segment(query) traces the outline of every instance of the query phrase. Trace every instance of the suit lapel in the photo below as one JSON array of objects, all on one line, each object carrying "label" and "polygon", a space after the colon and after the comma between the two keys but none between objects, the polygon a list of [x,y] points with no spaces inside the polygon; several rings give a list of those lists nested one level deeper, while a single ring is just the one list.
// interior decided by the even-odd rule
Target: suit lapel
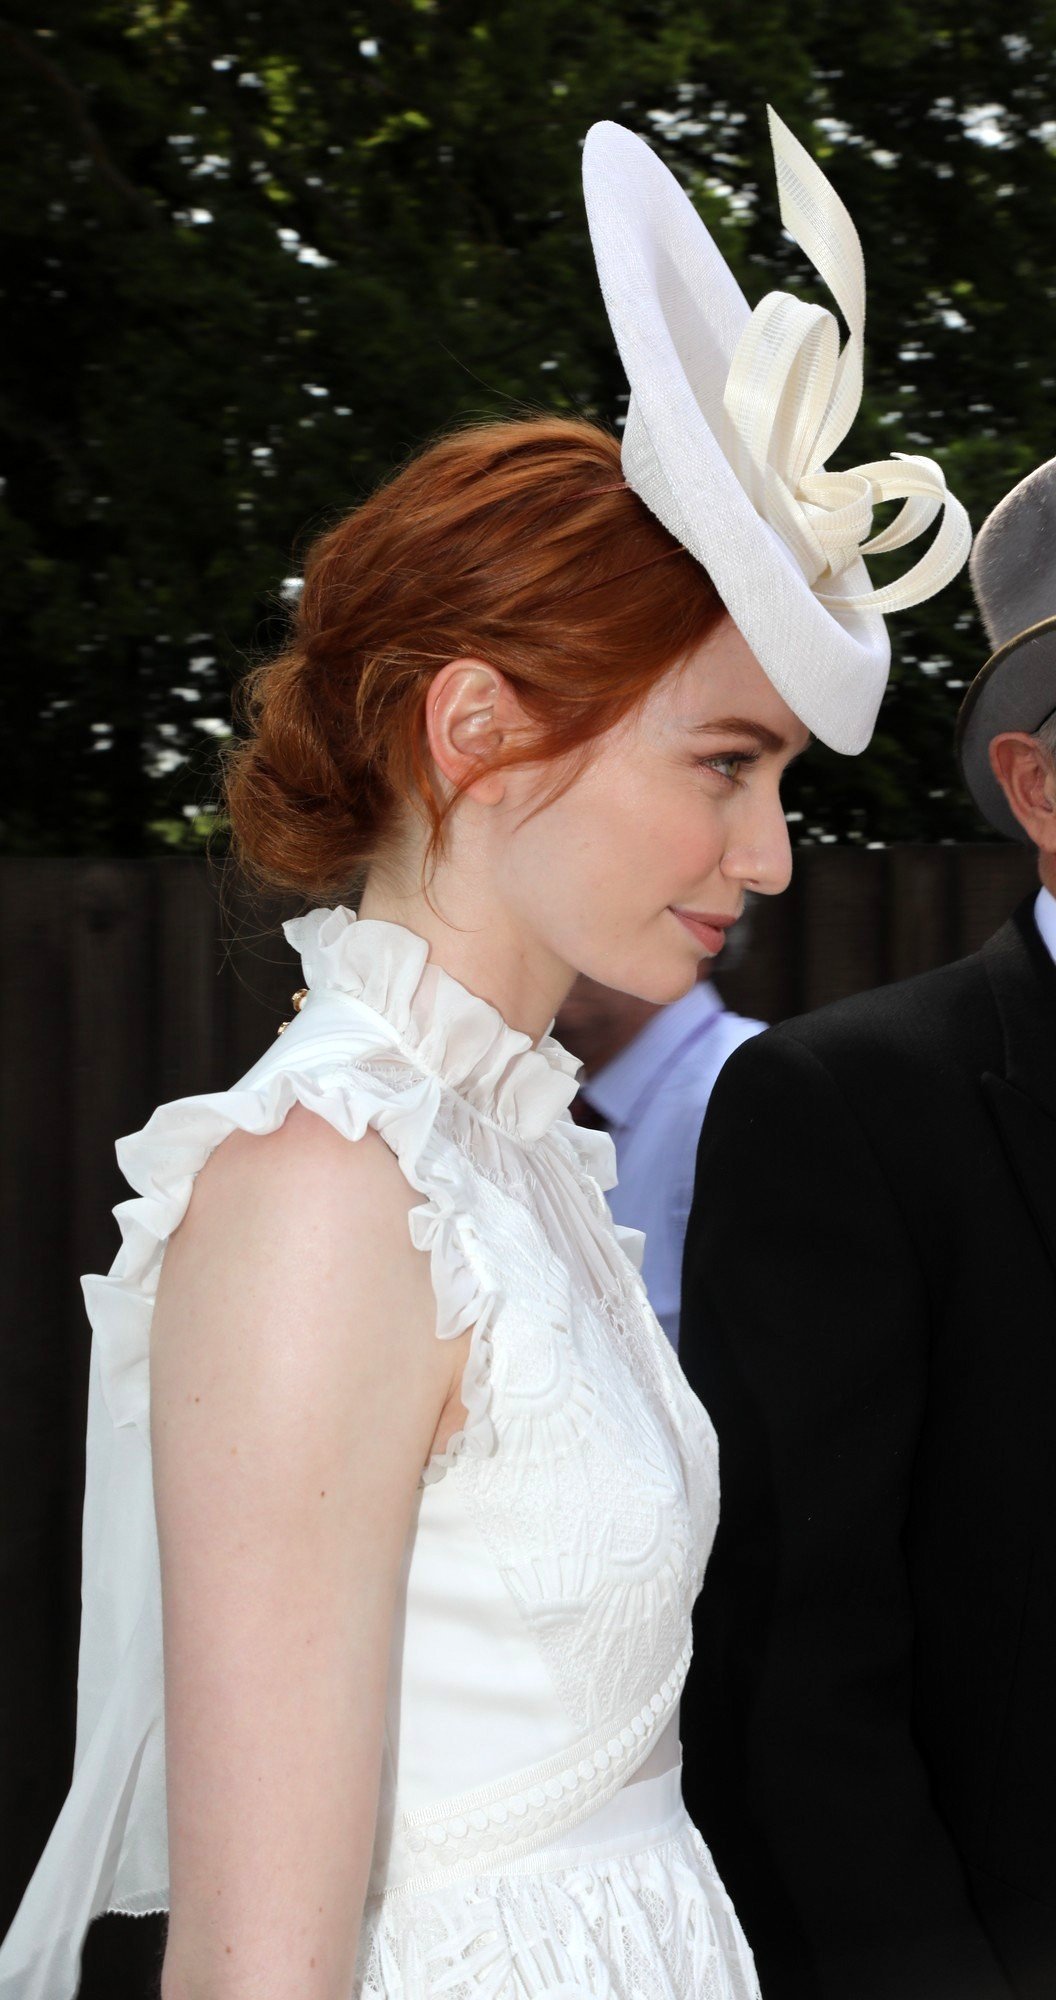
[{"label": "suit lapel", "polygon": [[1034,923],[1033,894],[1022,903],[1009,921],[983,949],[983,960],[1001,1021],[1004,1044],[1004,1076],[986,1072],[981,1083],[1012,1168],[1056,1271],[1056,968]]}]

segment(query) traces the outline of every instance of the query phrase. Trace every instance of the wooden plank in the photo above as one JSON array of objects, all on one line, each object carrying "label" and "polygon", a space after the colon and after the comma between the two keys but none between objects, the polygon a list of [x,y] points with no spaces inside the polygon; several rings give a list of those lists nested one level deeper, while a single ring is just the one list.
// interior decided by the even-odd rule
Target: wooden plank
[{"label": "wooden plank", "polygon": [[956,889],[953,873],[954,850],[947,846],[905,845],[883,849],[885,886],[886,978],[895,981],[936,967],[958,956]]},{"label": "wooden plank", "polygon": [[175,858],[159,861],[152,871],[156,941],[158,1050],[154,1086],[159,1104],[181,1096],[222,1089],[227,1082],[223,998],[218,948],[219,915],[213,879],[197,858]]},{"label": "wooden plank", "polygon": [[158,996],[155,978],[155,927],[150,862],[88,862],[78,871],[76,892],[71,898],[71,959],[69,971],[74,1001],[70,1083],[75,1176],[72,1245],[79,1271],[108,1268],[119,1240],[108,1210],[129,1193],[114,1158],[115,1139],[143,1125],[155,1104]]},{"label": "wooden plank", "polygon": [[796,949],[798,912],[795,888],[780,896],[750,896],[743,920],[731,934],[717,965],[716,984],[728,1008],[749,1017],[775,1024],[799,1011],[798,955]]},{"label": "wooden plank", "polygon": [[223,939],[225,996],[228,1009],[226,1051],[229,1079],[233,1081],[253,1064],[270,1044],[281,1021],[291,1017],[291,993],[302,984],[299,958],[282,935],[281,924],[284,917],[298,913],[296,897],[250,897],[240,892],[237,883],[232,883],[226,902]]},{"label": "wooden plank", "polygon": [[69,984],[67,979],[69,864],[31,857],[0,862],[0,932],[4,953],[0,979],[0,1132],[0,1223],[6,1334],[0,1348],[0,1600],[4,1608],[5,1643],[0,1652],[0,1711],[13,1723],[0,1734],[0,1933],[6,1930],[67,1790],[73,1753],[68,1430],[70,1395],[66,1365],[73,1284],[70,1272]]},{"label": "wooden plank", "polygon": [[797,853],[796,863],[801,875],[802,910],[800,922],[802,961],[802,1005],[808,1010],[881,983],[885,975],[883,852],[820,846]]},{"label": "wooden plank", "polygon": [[965,846],[954,850],[958,940],[958,956],[977,950],[1006,920],[1021,899],[1039,886],[1036,849],[1010,841],[971,847]]}]

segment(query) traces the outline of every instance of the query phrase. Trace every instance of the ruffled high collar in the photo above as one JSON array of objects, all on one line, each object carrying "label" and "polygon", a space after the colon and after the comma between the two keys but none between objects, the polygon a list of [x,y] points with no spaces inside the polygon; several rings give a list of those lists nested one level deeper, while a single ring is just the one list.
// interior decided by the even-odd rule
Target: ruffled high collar
[{"label": "ruffled high collar", "polygon": [[321,908],[282,924],[284,935],[301,956],[305,982],[311,993],[326,988],[346,993],[385,1019],[401,1051],[416,1067],[435,1076],[485,1116],[522,1139],[538,1140],[575,1096],[580,1063],[547,1032],[536,1045],[527,1034],[511,1028],[493,1005],[473,994],[428,957],[428,942],[401,924],[374,919],[360,920],[348,907]]}]

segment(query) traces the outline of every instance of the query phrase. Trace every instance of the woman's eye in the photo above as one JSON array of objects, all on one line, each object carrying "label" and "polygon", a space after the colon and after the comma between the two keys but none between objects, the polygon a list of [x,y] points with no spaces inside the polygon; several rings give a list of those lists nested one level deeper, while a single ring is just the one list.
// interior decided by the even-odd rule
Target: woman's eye
[{"label": "woman's eye", "polygon": [[738,772],[757,761],[756,755],[751,753],[728,753],[708,758],[700,758],[696,760],[699,767],[716,773],[729,782],[734,783],[738,782]]}]

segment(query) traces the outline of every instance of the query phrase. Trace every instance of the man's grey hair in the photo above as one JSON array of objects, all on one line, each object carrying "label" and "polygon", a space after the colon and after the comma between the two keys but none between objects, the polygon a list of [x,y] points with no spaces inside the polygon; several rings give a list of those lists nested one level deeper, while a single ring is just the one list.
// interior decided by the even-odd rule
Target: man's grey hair
[{"label": "man's grey hair", "polygon": [[1056,710],[1055,708],[1034,733],[1034,740],[1046,754],[1056,768]]}]

